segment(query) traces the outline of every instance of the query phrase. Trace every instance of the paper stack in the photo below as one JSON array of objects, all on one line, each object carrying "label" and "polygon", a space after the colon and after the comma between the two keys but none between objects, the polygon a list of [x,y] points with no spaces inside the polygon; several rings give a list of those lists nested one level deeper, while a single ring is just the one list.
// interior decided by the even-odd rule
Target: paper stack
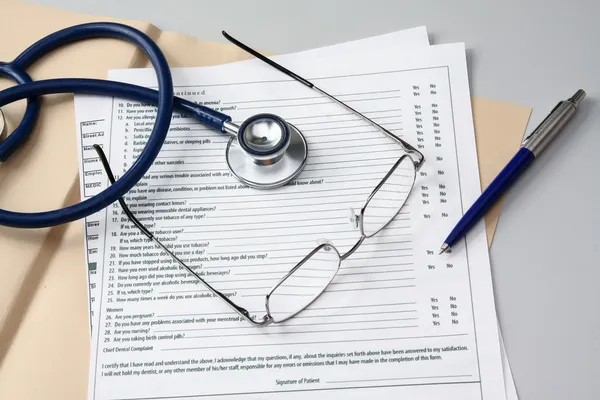
[{"label": "paper stack", "polygon": [[[481,192],[464,43],[429,46],[426,28],[418,28],[276,58],[279,62],[375,120],[423,152],[426,162],[418,172],[408,203],[392,224],[348,259],[324,295],[295,318],[281,325],[258,328],[242,319],[153,243],[146,240],[117,205],[86,219],[87,263],[90,267],[92,334],[89,396],[94,399],[244,396],[264,398],[286,395],[291,398],[367,397],[394,398],[502,399],[515,398],[497,327],[484,221],[451,255],[436,255],[441,237]],[[403,153],[395,143],[345,109],[259,61],[251,60],[215,67],[172,69],[177,94],[230,114],[237,124],[255,113],[275,112],[304,132],[311,152],[305,169],[293,184],[271,191],[254,190],[234,179],[223,156],[228,139],[180,113],[175,115],[166,145],[148,175],[126,197],[133,212],[162,241],[208,282],[260,320],[269,289],[318,244],[316,240],[325,237],[346,252],[359,236],[346,222],[348,208],[360,209],[377,183]],[[80,157],[81,197],[97,195],[108,183],[92,145],[102,145],[112,164],[125,171],[144,147],[156,108],[125,99],[75,96]],[[111,70],[108,78],[153,88],[157,85],[153,69]]]},{"label": "paper stack", "polygon": [[[474,380],[498,383],[496,374],[488,368],[498,372],[497,362],[472,361],[473,349],[454,353],[460,354],[461,362],[448,361],[443,354],[442,364],[435,357],[429,357],[434,375],[419,375],[421,386],[415,386],[416,370],[408,370],[405,362],[388,363],[393,356],[383,355],[381,358],[388,358],[387,367],[377,366],[383,370],[366,368],[356,380],[356,372],[369,363],[354,367],[349,360],[345,367],[341,356],[336,357],[339,367],[334,370],[315,365],[301,369],[287,367],[266,373],[250,361],[250,355],[243,365],[236,352],[232,358],[248,373],[258,373],[258,378],[249,383],[234,383],[240,375],[230,375],[236,373],[235,366],[227,374],[215,373],[214,378],[205,368],[203,376],[199,370],[207,364],[192,367],[183,364],[188,358],[200,362],[210,359],[206,349],[179,351],[180,366],[170,365],[171,372],[183,369],[183,372],[166,377],[166,367],[162,367],[162,375],[149,375],[155,370],[158,372],[160,362],[173,363],[174,357],[160,347],[230,346],[232,340],[246,340],[243,346],[265,354],[262,357],[279,352],[275,349],[285,349],[284,352],[292,351],[291,344],[284,347],[251,346],[259,341],[278,340],[277,336],[292,343],[295,337],[303,341],[314,340],[315,335],[321,337],[322,333],[269,332],[267,337],[255,334],[260,333],[238,322],[232,329],[222,330],[216,319],[231,316],[221,305],[204,299],[201,302],[185,305],[179,300],[174,303],[137,303],[135,313],[139,313],[129,326],[106,327],[106,315],[90,314],[90,307],[86,307],[86,297],[95,300],[90,303],[98,310],[104,301],[104,312],[106,312],[109,297],[107,275],[102,276],[103,271],[108,273],[110,259],[94,261],[96,248],[88,244],[93,243],[94,233],[88,230],[88,221],[78,221],[67,225],[41,231],[20,230],[0,228],[0,252],[4,255],[5,267],[1,269],[2,295],[0,296],[0,398],[38,399],[47,397],[66,399],[83,399],[88,386],[92,392],[98,389],[97,395],[91,393],[90,398],[105,398],[107,385],[116,385],[109,398],[137,398],[144,397],[172,396],[175,391],[188,398],[213,390],[218,393],[233,391],[240,393],[240,386],[249,392],[285,391],[278,396],[286,398],[303,398],[310,395],[361,398],[372,393],[384,397],[397,396],[400,390],[408,394],[415,393],[414,398],[421,398],[428,395],[423,388],[433,387],[433,382],[443,389],[444,398],[451,398],[452,387],[474,387],[478,384],[462,378],[462,383],[449,384],[460,377],[440,378],[451,375],[473,375],[476,367],[481,369],[482,377]],[[306,313],[307,316],[293,323],[301,324],[297,329],[307,331],[319,329],[332,331],[328,335],[355,341],[360,331],[364,329],[364,338],[374,344],[367,346],[365,351],[417,348],[416,343],[408,343],[409,333],[404,333],[405,340],[398,331],[416,330],[417,328],[400,328],[401,324],[427,326],[428,314],[435,311],[422,309],[431,301],[431,295],[424,299],[415,295],[414,300],[401,301],[398,297],[412,296],[425,288],[426,278],[417,276],[417,270],[425,265],[419,259],[417,244],[427,235],[435,236],[437,234],[414,223],[411,234],[413,254],[407,257],[400,257],[401,254],[388,251],[392,245],[383,246],[390,238],[384,238],[365,247],[366,251],[343,263],[339,279],[346,280],[332,287],[337,290],[345,286],[351,291],[337,292],[333,307],[369,305],[369,307],[354,308],[353,314],[364,314],[340,317],[339,310],[331,317],[316,318],[317,310]],[[56,209],[79,201],[77,193],[81,183],[78,176],[79,152],[76,152],[82,132],[79,129],[74,133],[75,113],[69,101],[43,98],[43,111],[32,139],[17,157],[1,166],[0,179],[4,190],[0,191],[0,205],[2,208],[27,212]],[[342,96],[349,93],[365,93],[354,86],[361,83],[351,78],[347,87],[332,86],[331,76],[347,67],[349,74],[376,72],[389,66],[390,69],[406,69],[405,63],[385,58],[392,57],[411,59],[413,64],[426,63],[425,48],[436,48],[429,45],[424,27],[370,39],[368,49],[362,47],[359,52],[349,57],[347,53],[354,53],[363,42],[343,44],[320,52],[317,50],[279,58],[284,65],[309,78],[321,78],[317,82],[334,94],[341,94],[341,99],[360,108],[369,101],[352,102],[357,99],[366,100],[365,95]],[[517,148],[526,125],[530,109],[487,99],[471,98],[471,104],[464,97],[459,102],[472,107],[479,167],[479,180],[484,188],[498,172]],[[29,71],[34,80],[73,76],[103,78],[109,68],[144,67],[145,59],[132,46],[108,38],[70,45],[47,57]],[[5,43],[1,51],[3,61],[13,60],[24,49],[49,33],[78,23],[114,19],[101,18],[7,0],[1,22],[14,39]],[[250,58],[245,53],[229,45],[205,42],[178,33],[164,32],[143,21],[120,21],[135,26],[154,38],[174,67],[221,64]],[[218,80],[239,83],[235,75],[251,81],[261,77],[272,77],[274,80],[281,80],[282,76],[257,63],[246,65],[230,71],[226,69],[174,71],[178,85],[214,85]],[[477,339],[490,343],[490,338],[496,335],[495,328],[482,333],[476,325],[470,328],[468,315],[462,320],[462,315],[475,308],[478,314],[484,313],[492,289],[483,288],[480,280],[471,275],[470,279],[460,279],[459,283],[451,280],[443,283],[449,287],[471,283],[477,298],[486,298],[484,303],[477,302],[472,305],[456,295],[460,310],[459,322],[467,334],[465,341],[472,340],[474,328],[477,328]],[[383,279],[389,268],[400,268],[398,265],[382,266],[380,264],[401,264],[396,260],[410,257],[413,267],[406,286],[414,285],[414,288],[398,289],[401,293],[396,293],[394,289],[385,289],[374,295],[375,290],[359,290],[364,288],[385,284],[377,281]],[[346,222],[345,206],[358,203],[338,195],[352,191],[326,192],[332,209],[330,213],[331,223],[349,235],[357,233]],[[358,129],[345,128],[357,121],[336,122],[336,118],[330,118],[328,123],[322,118],[313,121],[333,129],[329,132],[331,136],[317,139],[317,132],[310,132],[317,124],[302,126],[309,140],[341,140],[342,138],[334,135],[356,132]],[[340,149],[327,155],[332,167],[351,165],[343,159],[362,143],[359,134],[345,144],[338,142]],[[237,278],[240,282],[265,287],[260,281],[240,281],[253,275],[236,276],[237,273],[268,272],[252,270],[241,271],[238,265],[224,263],[222,268],[206,268],[206,272],[215,272],[212,276],[216,281],[223,280],[223,271],[230,271],[230,279]],[[224,163],[217,133],[203,132],[197,134],[212,142],[215,152],[202,147],[198,155],[217,154],[209,160],[212,163],[197,169],[219,168]],[[189,320],[191,316],[165,317],[166,315],[197,314],[194,318],[204,318],[205,323],[193,322],[199,326],[182,326],[181,329],[203,329],[198,331],[178,332],[177,335],[186,335],[175,342],[175,333],[157,331],[178,328],[167,322],[184,324],[183,319]],[[319,109],[298,109],[296,111],[273,108],[269,104],[257,102],[249,114],[260,111],[262,105],[266,111],[276,111],[291,122],[298,122],[290,112],[308,111],[304,116],[313,118]],[[251,92],[246,100],[274,100],[281,97],[281,88],[262,88],[255,93]],[[121,367],[111,377],[103,375],[101,369],[116,365],[104,356],[125,356],[132,367]],[[20,122],[23,103],[2,108],[8,117],[9,132]],[[322,344],[332,354],[349,353],[356,350],[359,354],[356,359],[360,359],[360,347],[367,342],[348,342],[341,351],[334,344]],[[354,380],[354,384],[340,382],[328,385],[339,387],[361,386],[378,386],[382,388],[345,390],[329,387],[324,390],[315,380],[322,376],[323,382]],[[497,207],[486,216],[487,241],[491,242],[501,207]],[[414,316],[396,317],[401,305],[388,306],[393,303],[416,303],[419,309],[408,314],[418,313],[417,320],[399,318],[415,318]],[[302,250],[286,252],[290,257],[281,261],[276,268],[268,265],[264,266],[269,271],[281,271],[303,254]],[[116,72],[112,79],[130,79],[144,85],[152,85],[151,73],[139,71],[139,76],[127,77]],[[297,390],[292,384],[278,384],[277,381],[300,380],[301,376],[311,380],[310,384],[316,391]],[[340,64],[357,62],[356,54],[369,56],[381,64],[380,67],[357,63],[355,69]],[[508,398],[516,398],[505,356],[503,371]],[[397,90],[407,78],[385,80],[382,90]],[[114,352],[102,353],[102,343],[98,345],[98,337],[110,330],[108,348],[115,348]],[[377,172],[357,178],[354,185],[367,187],[377,177]],[[314,354],[316,345],[297,345],[292,354]],[[396,113],[379,121],[386,126],[386,121],[410,123],[407,117]],[[377,168],[364,160],[377,158],[357,151],[357,157],[363,160],[363,169],[354,173]],[[248,212],[255,217],[251,219],[261,225],[261,229],[269,229],[267,216]],[[497,344],[477,350],[477,355],[490,351],[491,358],[496,359]],[[483,392],[475,390],[467,394],[460,388],[460,398],[481,398]],[[198,238],[188,242],[191,245],[219,237],[211,233],[209,239],[204,234],[197,234]],[[290,82],[290,95],[295,93],[296,96],[314,96],[311,92],[302,92]],[[171,291],[200,289],[197,285],[167,286]],[[46,187],[43,197],[31,196],[31,187]],[[226,398],[268,398],[267,394],[228,396]],[[126,296],[129,300],[139,298],[133,293],[113,296],[112,301],[119,301]],[[435,175],[427,174],[431,181],[426,183],[431,192],[439,190],[434,182]],[[117,339],[126,340],[128,337],[130,345],[121,344],[119,350],[130,347],[130,352],[117,351]],[[211,185],[212,179],[190,181],[186,185]],[[270,255],[263,263],[272,263],[278,255],[275,250],[264,251]],[[224,93],[215,93],[222,101],[241,101]],[[98,105],[103,115],[106,99],[87,99]],[[311,150],[312,163],[328,151]],[[158,336],[156,346],[145,335],[142,343],[142,329],[149,329],[148,337]],[[380,99],[371,103],[377,109],[394,99]],[[250,296],[238,299],[245,306],[251,307],[255,304]],[[147,308],[159,318],[141,320]],[[372,334],[379,331],[379,337],[390,336],[390,341],[375,341]],[[285,233],[297,233],[297,228],[291,226],[297,222],[277,221],[290,224]],[[123,144],[116,144],[117,148],[111,152],[111,163],[116,158]],[[89,328],[92,316],[94,320],[94,339],[90,342]],[[325,186],[344,178],[323,177]],[[162,231],[161,224],[145,220],[157,232]],[[286,211],[286,208],[279,208],[286,203],[275,203],[273,213]],[[342,248],[345,244],[333,234],[329,239]],[[179,184],[180,182],[167,179],[155,183],[162,185]],[[453,111],[449,115],[460,120],[467,113]],[[206,224],[215,222],[216,213],[207,214]],[[86,111],[78,106],[78,120],[84,119]],[[368,136],[371,144],[381,142],[385,149],[385,141]],[[410,197],[422,201],[422,193],[417,190]],[[121,230],[106,226],[102,235]],[[398,285],[398,281],[388,274],[389,286]],[[429,155],[428,136],[424,144],[428,161],[432,158]],[[236,120],[247,116],[241,111],[232,114]],[[213,358],[230,356],[218,349]],[[131,300],[122,315],[132,314]],[[88,384],[89,354],[93,373]],[[139,274],[127,266],[127,277]],[[465,160],[469,164],[474,157],[468,150]],[[85,282],[86,272],[89,269],[89,293]],[[146,346],[154,346],[154,351],[138,351]],[[111,132],[113,140],[118,141],[120,132]],[[141,364],[137,378],[133,363]],[[459,77],[465,74],[465,67],[456,70]],[[365,298],[365,304],[356,304],[355,298]],[[217,317],[209,314],[223,311],[225,316]],[[139,207],[136,210],[145,210],[129,197],[131,204]],[[194,338],[192,336],[219,336],[219,338]],[[361,281],[360,285],[345,282],[355,279]],[[181,228],[184,232],[180,239],[183,241],[187,233],[185,226]],[[408,133],[405,139],[419,143]],[[122,391],[124,386],[132,389],[127,395]],[[360,275],[343,276],[353,270]],[[488,328],[491,317],[485,323],[475,319],[478,324],[484,323]],[[146,385],[139,378],[144,378],[153,383]],[[315,217],[308,214],[305,225]],[[31,15],[44,15],[43,19],[35,19]],[[107,222],[106,216],[92,216]],[[104,326],[96,330],[102,317]],[[363,265],[374,266],[372,273]],[[310,241],[323,235],[310,235]],[[165,154],[184,154],[184,152],[165,152]],[[242,200],[251,193],[243,191]],[[320,362],[306,358],[305,363]],[[298,244],[299,250],[310,243]],[[119,281],[122,284],[133,284],[132,281]],[[264,312],[259,303],[256,312]],[[247,247],[237,247],[249,254]],[[258,295],[268,290],[256,289]],[[208,227],[198,228],[197,231],[207,231]],[[229,254],[236,252],[232,248],[225,251]],[[236,224],[249,221],[235,219]],[[210,383],[214,385],[212,389],[203,385]],[[197,262],[190,262],[194,267],[200,267]],[[448,62],[442,55],[438,61]],[[172,160],[188,160],[182,156]],[[444,170],[445,173],[454,174],[456,171]],[[255,275],[258,278],[269,277],[269,275]],[[440,318],[447,318],[447,309]],[[372,262],[360,258],[372,257]],[[491,398],[505,392],[495,392]],[[114,279],[125,276],[120,272]],[[410,105],[408,102],[394,109]],[[461,185],[472,185],[461,180]],[[53,183],[50,187],[45,184],[51,180]],[[150,246],[145,251],[156,251]],[[378,316],[379,311],[390,311]],[[483,267],[484,276],[489,267]],[[156,281],[156,278],[147,278],[147,281]],[[458,85],[463,88],[467,80]],[[314,307],[327,307],[316,303]],[[465,134],[459,131],[456,138]],[[206,250],[210,252],[216,250],[209,247]],[[5,80],[5,87],[12,84]],[[472,127],[466,130],[472,135]],[[333,175],[337,169],[326,174]],[[293,193],[292,196],[307,197]],[[159,235],[163,240],[169,236]],[[220,201],[231,202],[232,198]],[[128,226],[123,229],[133,232]],[[154,361],[156,368],[149,366]],[[399,96],[391,93],[387,97]],[[367,381],[368,379],[379,379],[378,381]],[[385,260],[375,257],[386,256]],[[374,85],[374,92],[380,86]],[[399,321],[378,321],[399,319]],[[84,241],[89,245],[84,249]],[[444,369],[452,370],[445,374]],[[324,100],[314,99],[316,103]],[[160,260],[166,260],[161,254]],[[315,323],[319,325],[301,325]],[[172,343],[168,343],[170,334]],[[327,104],[317,106],[328,107]]]}]

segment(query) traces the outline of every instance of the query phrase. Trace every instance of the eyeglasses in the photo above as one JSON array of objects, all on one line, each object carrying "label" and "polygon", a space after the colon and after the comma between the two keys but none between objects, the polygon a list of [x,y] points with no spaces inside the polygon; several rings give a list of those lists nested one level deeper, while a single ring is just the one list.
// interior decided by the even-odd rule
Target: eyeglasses
[{"label": "eyeglasses", "polygon": [[[224,301],[243,318],[254,325],[261,326],[273,323],[281,323],[293,317],[308,307],[323,293],[336,276],[342,262],[357,250],[365,240],[376,235],[390,223],[403,207],[413,187],[416,175],[415,161],[410,154],[404,154],[395,163],[369,195],[359,213],[350,209],[350,222],[354,229],[360,229],[360,238],[343,256],[327,238],[318,240],[319,245],[311,251],[271,288],[265,297],[266,314],[258,321],[244,308],[236,304],[232,300],[212,286],[156,238],[132,213],[122,197],[118,200],[124,212],[131,221],[147,238],[151,240],[196,278],[209,290]],[[115,178],[101,146],[93,145],[96,151],[111,183],[114,184]]]},{"label": "eyeglasses", "polygon": [[[343,261],[355,252],[365,240],[376,235],[389,224],[402,209],[413,188],[417,170],[421,167],[424,161],[424,155],[408,143],[362,114],[310,82],[269,59],[223,32],[227,39],[251,54],[301,83],[317,91],[357,115],[392,139],[403,149],[404,153],[395,163],[369,195],[359,213],[350,209],[350,222],[353,228],[360,230],[360,236],[356,243],[342,256],[337,248],[327,239],[318,239],[319,245],[312,250],[272,287],[265,297],[266,314],[260,319],[254,319],[246,309],[236,304],[228,297],[213,287],[165,246],[134,216],[122,198],[118,200],[125,213],[132,222],[146,237],[154,242],[176,261],[181,266],[194,276],[209,290],[224,301],[244,319],[254,325],[259,326],[285,322],[305,309],[324,293],[337,274]],[[112,184],[115,179],[101,146],[93,145]]]}]

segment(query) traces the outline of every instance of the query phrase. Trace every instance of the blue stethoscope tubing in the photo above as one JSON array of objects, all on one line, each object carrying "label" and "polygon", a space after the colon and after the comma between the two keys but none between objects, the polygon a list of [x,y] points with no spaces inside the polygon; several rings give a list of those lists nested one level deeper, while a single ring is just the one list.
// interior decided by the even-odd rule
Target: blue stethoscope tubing
[{"label": "blue stethoscope tubing", "polygon": [[[109,206],[127,193],[144,175],[152,165],[159,152],[168,133],[173,111],[178,110],[221,132],[225,122],[230,121],[230,117],[217,111],[174,96],[173,83],[168,63],[163,53],[150,37],[135,28],[118,23],[98,22],[73,26],[56,32],[34,43],[11,62],[0,64],[0,75],[14,80],[19,85],[0,91],[0,107],[19,100],[27,99],[27,107],[21,123],[11,134],[0,143],[0,161],[6,161],[26,140],[33,129],[40,111],[40,102],[37,96],[60,93],[76,93],[114,96],[157,104],[157,114],[154,126],[145,147],[131,167],[120,179],[97,195],[72,206],[56,210],[33,213],[14,212],[0,209],[0,225],[18,228],[43,228],[59,225],[83,218]],[[42,80],[34,82],[25,70],[46,54],[64,45],[84,39],[100,37],[123,39],[135,44],[145,52],[156,72],[158,84],[158,91],[134,85],[104,80],[79,78]]]}]

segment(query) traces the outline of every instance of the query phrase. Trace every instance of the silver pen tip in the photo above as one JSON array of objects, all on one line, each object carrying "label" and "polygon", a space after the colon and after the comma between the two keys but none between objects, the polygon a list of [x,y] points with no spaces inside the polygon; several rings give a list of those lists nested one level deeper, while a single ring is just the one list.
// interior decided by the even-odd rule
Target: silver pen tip
[{"label": "silver pen tip", "polygon": [[578,107],[581,102],[582,102],[586,95],[585,91],[581,89],[579,89],[569,100],[574,106],[576,108]]},{"label": "silver pen tip", "polygon": [[450,246],[448,244],[444,243],[441,247],[439,255],[440,255],[447,251],[448,249],[449,251]]}]

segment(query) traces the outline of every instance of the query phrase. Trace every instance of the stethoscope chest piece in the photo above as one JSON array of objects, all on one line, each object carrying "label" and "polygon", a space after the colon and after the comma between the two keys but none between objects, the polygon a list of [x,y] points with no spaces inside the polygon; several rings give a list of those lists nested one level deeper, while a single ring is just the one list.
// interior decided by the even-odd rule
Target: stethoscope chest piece
[{"label": "stethoscope chest piece", "polygon": [[230,170],[238,180],[253,188],[260,189],[270,189],[282,186],[288,183],[300,173],[306,164],[308,152],[307,142],[299,130],[279,117],[271,114],[260,114],[249,118],[240,126],[236,137],[232,137],[227,144],[226,153],[226,160]]}]

